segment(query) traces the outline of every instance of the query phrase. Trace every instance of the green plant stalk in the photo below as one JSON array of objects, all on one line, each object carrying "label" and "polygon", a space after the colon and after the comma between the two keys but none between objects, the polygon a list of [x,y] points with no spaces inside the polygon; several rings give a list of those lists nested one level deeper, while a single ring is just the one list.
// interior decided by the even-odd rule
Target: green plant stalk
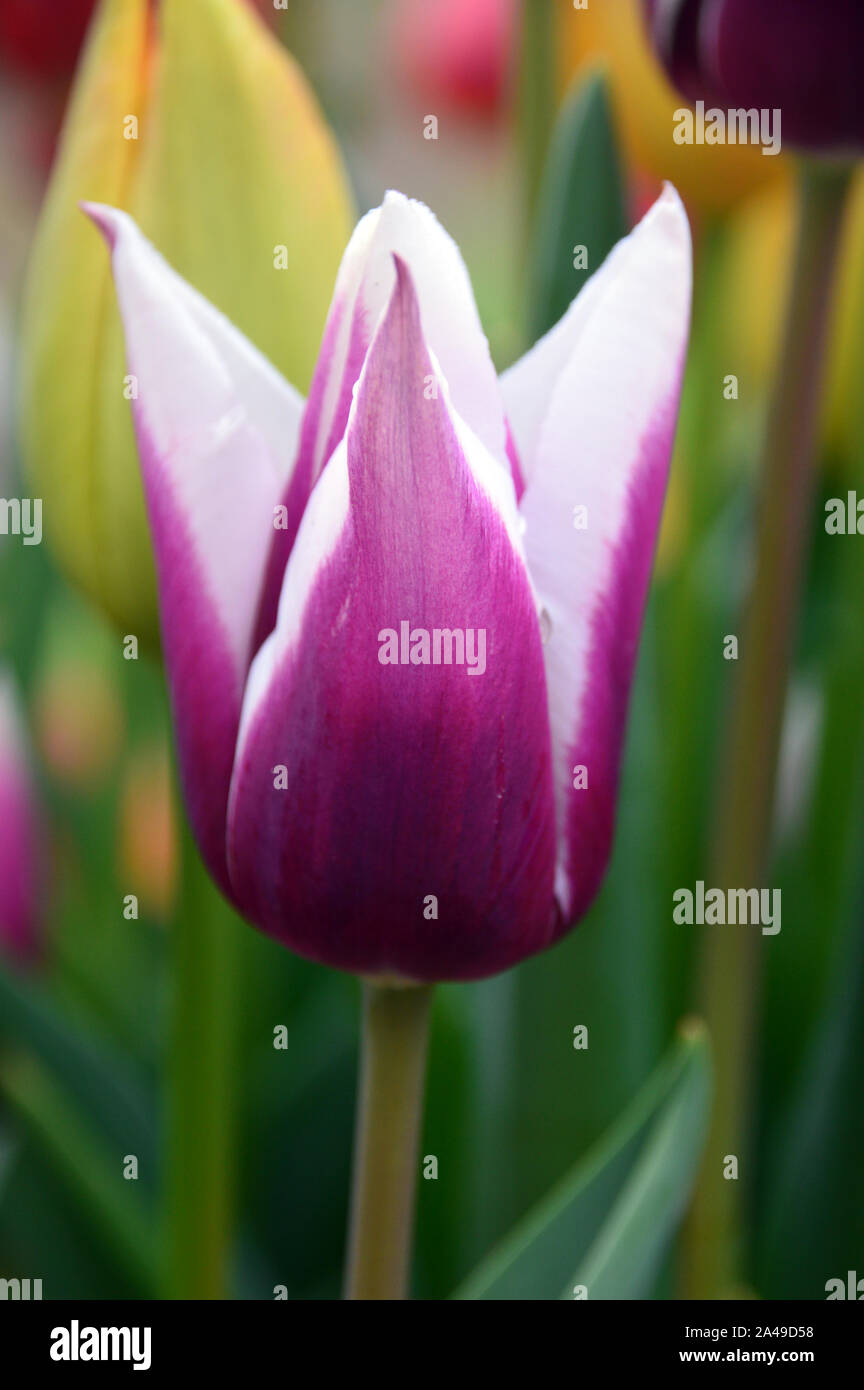
[{"label": "green plant stalk", "polygon": [[234,1093],[237,977],[235,918],[208,876],[183,820],[182,888],[179,911],[172,928],[174,953],[173,1014],[169,1054],[165,1213],[166,1294],[169,1298],[211,1300],[228,1298],[228,1267],[231,1241],[234,1169]]},{"label": "green plant stalk", "polygon": [[69,1192],[112,1253],[118,1267],[145,1299],[155,1296],[158,1267],[156,1241],[148,1202],[139,1199],[134,1190],[139,1184],[124,1181],[120,1157],[91,1128],[43,1066],[33,1058],[3,1054],[0,1058],[0,1090],[29,1130]]},{"label": "green plant stalk", "polygon": [[[769,411],[761,468],[761,500],[757,527],[755,575],[743,631],[727,741],[722,760],[710,885],[722,889],[760,887],[767,870],[782,719],[808,541],[818,418],[831,295],[851,174],[848,166],[802,162],[799,172],[798,226],[782,350]],[[701,1011],[708,1023],[714,1047],[716,1083],[711,1126],[684,1244],[684,1296],[702,1300],[733,1295],[739,1285],[742,1251],[741,1190],[750,1178],[747,1142],[751,1078],[755,1065],[761,936],[754,928],[706,929],[701,964]],[[739,1180],[723,1178],[724,1155],[738,1157]]]},{"label": "green plant stalk", "polygon": [[526,242],[530,241],[554,122],[556,105],[554,22],[554,7],[545,0],[523,0],[519,56],[517,117],[519,155],[521,164],[522,202],[524,213],[524,234]]},{"label": "green plant stalk", "polygon": [[394,987],[367,982],[364,986],[363,1024],[360,1083],[355,1138],[354,1171],[345,1297],[354,1300],[401,1300],[407,1296],[410,1268],[432,986]]}]

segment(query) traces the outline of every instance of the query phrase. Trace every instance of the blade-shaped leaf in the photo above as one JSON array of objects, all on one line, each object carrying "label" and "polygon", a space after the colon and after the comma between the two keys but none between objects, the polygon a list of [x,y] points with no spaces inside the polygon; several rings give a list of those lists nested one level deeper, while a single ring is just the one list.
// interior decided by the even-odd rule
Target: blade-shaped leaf
[{"label": "blade-shaped leaf", "polygon": [[88,1216],[123,1273],[144,1294],[152,1295],[156,1286],[157,1256],[156,1223],[135,1190],[137,1184],[124,1181],[123,1168],[127,1155],[104,1146],[36,1061],[18,1057],[5,1059],[0,1066],[0,1092],[43,1149],[55,1171]]},{"label": "blade-shaped leaf", "polygon": [[530,1300],[559,1298],[563,1287],[570,1298],[575,1284],[587,1284],[588,1298],[646,1298],[686,1201],[702,1146],[708,1109],[710,1068],[706,1033],[699,1023],[682,1027],[678,1043],[612,1130],[480,1266],[454,1296],[460,1299]]},{"label": "blade-shaped leaf", "polygon": [[568,97],[555,126],[540,191],[529,269],[529,325],[531,342],[546,332],[559,319],[585,282],[628,229],[623,190],[623,179],[618,155],[606,79],[599,71],[580,81]]},{"label": "blade-shaped leaf", "polygon": [[591,1299],[640,1299],[648,1296],[672,1234],[682,1216],[702,1149],[708,1112],[709,1080],[708,1053],[703,1041],[685,1062],[667,1100],[653,1122],[639,1158],[600,1233],[561,1296],[570,1300],[576,1288],[586,1290]]},{"label": "blade-shaped leaf", "polygon": [[0,969],[0,1042],[25,1049],[38,1058],[84,1114],[111,1140],[136,1153],[143,1166],[155,1164],[154,1123],[154,1099],[140,1073],[131,1067],[126,1067],[63,1017],[52,1000],[39,986]]}]

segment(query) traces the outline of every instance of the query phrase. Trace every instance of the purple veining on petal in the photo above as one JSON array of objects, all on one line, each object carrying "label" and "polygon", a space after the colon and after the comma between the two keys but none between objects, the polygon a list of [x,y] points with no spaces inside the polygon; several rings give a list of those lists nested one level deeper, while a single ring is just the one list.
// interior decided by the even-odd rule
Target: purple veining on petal
[{"label": "purple veining on petal", "polygon": [[[497,972],[549,943],[557,923],[554,900],[555,824],[544,664],[531,586],[500,514],[470,468],[444,398],[427,400],[422,387],[431,370],[410,275],[400,262],[397,287],[368,357],[347,442],[350,512],[338,543],[323,561],[304,601],[299,635],[279,661],[242,742],[231,800],[228,859],[237,890],[262,928],[302,954],[342,969],[420,979],[471,979]],[[405,620],[415,629],[485,629],[486,670],[473,677],[460,665],[381,665],[379,634]],[[273,768],[287,769],[287,787],[274,788]],[[438,918],[424,917],[424,901],[437,898]]]}]

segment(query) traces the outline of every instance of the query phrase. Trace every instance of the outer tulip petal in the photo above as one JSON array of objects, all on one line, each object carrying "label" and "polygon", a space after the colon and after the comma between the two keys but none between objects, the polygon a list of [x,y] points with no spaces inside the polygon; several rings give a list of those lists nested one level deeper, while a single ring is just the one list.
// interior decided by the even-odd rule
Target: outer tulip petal
[{"label": "outer tulip petal", "polygon": [[[454,412],[424,341],[411,275],[401,262],[390,304],[369,351],[346,434],[315,489],[287,568],[276,628],[256,658],[249,679],[229,808],[229,866],[236,895],[254,921],[300,953],[341,968],[417,979],[474,978],[504,968],[550,941],[556,926],[553,896],[555,831],[543,656],[535,602],[521,551],[511,478]],[[382,632],[404,622],[416,629],[485,630],[485,671],[469,674],[468,664],[381,664]],[[437,399],[427,388],[438,380]]]},{"label": "outer tulip petal", "polygon": [[204,857],[225,888],[225,814],[244,683],[252,653],[252,636],[275,505],[296,448],[302,402],[297,394],[230,323],[172,271],[125,214],[103,207],[88,209],[111,243],[114,274],[126,338],[128,368],[136,383],[133,413],[156,561],[163,640],[187,805]]},{"label": "outer tulip petal", "polygon": [[[699,54],[701,15],[700,0],[643,0],[647,21],[654,45],[663,58],[672,79],[681,90],[687,92],[699,87],[700,58]],[[698,95],[711,101],[717,94],[708,92],[707,86],[698,91]]]},{"label": "outer tulip petal", "polygon": [[354,389],[372,337],[389,301],[395,283],[394,254],[408,263],[416,286],[424,334],[450,386],[454,407],[491,453],[509,468],[503,410],[496,374],[478,315],[468,274],[457,245],[425,205],[390,190],[381,206],[361,219],[346,250],[339,273],[303,423],[298,465],[284,499],[288,515],[288,526],[275,532],[257,637],[260,642],[272,630],[285,567],[311,489],[345,432]]},{"label": "outer tulip petal", "polygon": [[[561,339],[570,336],[566,365],[557,373],[539,428],[535,419],[525,439],[516,439],[528,461],[529,482],[522,502],[529,569],[549,618],[550,634],[545,646],[559,831],[558,895],[566,923],[584,913],[601,880],[611,844],[618,773],[630,686],[673,440],[688,325],[690,293],[690,242],[686,215],[675,192],[668,188],[634,232],[619,244],[558,327],[517,372],[540,381],[536,362],[558,355]],[[586,529],[575,529],[574,507],[587,508]],[[587,787],[574,788],[574,768],[587,768]]]}]

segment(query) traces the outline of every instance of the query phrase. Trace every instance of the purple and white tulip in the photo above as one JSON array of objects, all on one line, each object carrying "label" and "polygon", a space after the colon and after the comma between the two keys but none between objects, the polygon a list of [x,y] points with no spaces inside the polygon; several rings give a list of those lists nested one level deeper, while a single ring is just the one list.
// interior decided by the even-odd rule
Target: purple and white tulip
[{"label": "purple and white tulip", "polygon": [[367,976],[429,981],[486,977],[551,944],[584,913],[600,884],[609,855],[628,699],[674,433],[689,319],[690,249],[686,217],[675,192],[668,188],[635,231],[619,245],[552,331],[498,380],[458,249],[426,207],[393,193],[359,222],[343,259],[308,400],[304,401],[240,333],[167,265],[125,214],[103,206],[87,207],[110,244],[131,372],[139,385],[133,411],[158,575],[163,642],[186,805],[202,854],[221,887],[248,919],[303,956]]},{"label": "purple and white tulip", "polygon": [[0,957],[16,966],[31,966],[37,962],[41,953],[40,914],[39,910],[40,836],[37,821],[35,792],[26,750],[26,743],[16,697],[10,678],[0,670]]}]

